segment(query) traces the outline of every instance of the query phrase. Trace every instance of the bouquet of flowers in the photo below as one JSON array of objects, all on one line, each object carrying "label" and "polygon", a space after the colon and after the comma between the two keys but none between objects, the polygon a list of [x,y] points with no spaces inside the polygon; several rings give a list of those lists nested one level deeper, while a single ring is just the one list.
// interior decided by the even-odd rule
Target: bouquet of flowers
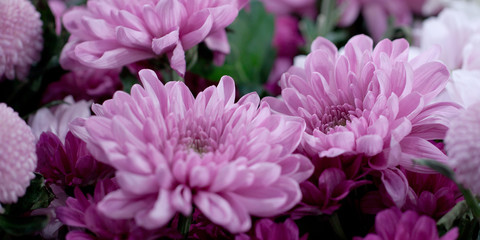
[{"label": "bouquet of flowers", "polygon": [[0,0],[0,239],[205,239],[266,240],[331,239],[380,240],[401,239],[422,240],[479,239],[480,232],[480,2],[455,0],[145,0]]}]

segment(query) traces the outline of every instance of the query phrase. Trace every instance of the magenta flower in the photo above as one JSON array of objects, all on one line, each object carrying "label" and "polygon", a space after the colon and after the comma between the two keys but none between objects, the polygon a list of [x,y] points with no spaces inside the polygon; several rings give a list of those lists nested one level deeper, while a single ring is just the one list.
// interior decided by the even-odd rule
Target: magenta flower
[{"label": "magenta flower", "polygon": [[0,81],[5,77],[11,80],[16,78],[22,80],[27,77],[31,65],[40,59],[40,54],[43,48],[42,23],[40,19],[40,15],[30,1],[26,0],[4,0],[0,2]]},{"label": "magenta flower", "polygon": [[103,163],[96,161],[86,149],[86,144],[69,132],[67,134],[63,144],[57,136],[51,132],[45,132],[41,134],[36,146],[36,151],[38,158],[38,165],[36,170],[44,176],[47,182],[63,186],[83,186],[95,184],[96,181],[113,176],[113,169]]},{"label": "magenta flower", "polygon": [[0,212],[4,212],[1,203],[7,204],[16,202],[18,198],[24,195],[26,190],[30,183],[30,180],[34,178],[34,173],[37,163],[37,157],[35,153],[35,138],[30,128],[18,115],[14,110],[3,103],[0,103]]},{"label": "magenta flower", "polygon": [[412,0],[407,1],[405,0],[337,0],[342,9],[341,17],[339,21],[339,25],[344,26],[349,26],[355,21],[360,13],[361,12],[365,20],[368,30],[375,41],[379,41],[388,28],[388,21],[389,17],[394,17],[394,26],[404,26],[409,25],[412,21],[412,6],[416,11],[420,7],[417,5],[422,5],[423,0],[417,0],[415,4],[411,4]]},{"label": "magenta flower", "polygon": [[75,70],[71,72],[64,74],[59,81],[51,83],[46,89],[41,102],[47,103],[54,100],[58,100],[70,95],[74,97],[76,101],[83,100],[93,100],[96,102],[101,102],[112,97],[115,91],[122,89],[122,84],[119,77],[120,72],[116,70],[103,70],[99,69],[83,68],[84,69]]},{"label": "magenta flower", "polygon": [[293,220],[289,219],[286,220],[282,223],[277,223],[267,218],[265,218],[256,222],[254,231],[252,231],[251,235],[244,234],[240,234],[235,237],[235,240],[275,240],[279,239],[288,240],[306,240],[308,237],[308,233],[301,237],[299,235],[299,230],[297,226]]},{"label": "magenta flower", "polygon": [[301,203],[298,204],[292,212],[293,218],[300,218],[307,215],[312,215],[331,214],[341,206],[340,201],[347,197],[351,190],[359,186],[369,183],[370,182],[361,178],[368,173],[361,170],[363,160],[361,156],[355,156],[353,157],[321,158],[316,157],[312,159],[315,170],[309,181],[305,181],[300,184],[303,197]]},{"label": "magenta flower", "polygon": [[264,3],[266,10],[277,15],[287,15],[292,13],[296,13],[302,15],[308,16],[312,18],[316,15],[317,11],[316,6],[316,0],[293,0],[295,1],[289,0],[260,0]]},{"label": "magenta flower", "polygon": [[458,228],[454,228],[441,237],[438,236],[438,234],[435,221],[426,215],[420,216],[415,211],[407,211],[403,213],[398,208],[391,208],[378,213],[375,219],[375,233],[368,234],[365,238],[355,237],[354,240],[388,240],[393,239],[416,240],[456,240],[459,234]]},{"label": "magenta flower", "polygon": [[[86,7],[76,7],[64,14],[63,21],[65,27],[72,35],[63,52],[74,52],[75,58],[88,67],[104,69],[117,68],[141,60],[152,58],[166,54],[170,62],[171,67],[183,76],[186,70],[185,51],[204,41],[208,47],[217,54],[216,59],[218,63],[230,50],[224,28],[234,21],[240,8],[245,4],[247,0],[197,0],[193,1],[177,0],[145,0],[137,1],[115,0],[89,0]],[[62,52],[62,58],[67,57]]]},{"label": "magenta flower", "polygon": [[448,157],[429,140],[444,139],[449,118],[457,112],[457,106],[451,103],[431,103],[433,98],[444,88],[450,74],[443,64],[432,60],[428,52],[410,61],[407,60],[409,47],[407,41],[403,39],[393,41],[383,40],[372,50],[372,39],[361,35],[354,37],[346,44],[344,54],[338,54],[335,45],[323,38],[316,39],[312,45],[312,52],[307,57],[304,69],[294,67],[282,76],[282,99],[266,98],[275,111],[289,115],[299,116],[306,120],[307,127],[299,150],[307,155],[332,158],[344,155],[361,155],[367,158],[369,167],[378,170],[383,170],[401,165],[408,169],[418,171],[430,171],[413,163],[411,159],[426,158],[445,162]]},{"label": "magenta flower", "polygon": [[271,71],[267,82],[265,87],[271,94],[275,95],[279,95],[281,90],[278,83],[280,79],[282,74],[288,70],[293,64],[293,58],[297,53],[299,48],[304,44],[304,40],[300,33],[298,25],[298,21],[296,18],[286,15],[288,16],[277,16],[275,19],[275,30],[274,34],[273,45],[277,50],[277,57]]},{"label": "magenta flower", "polygon": [[420,214],[426,215],[434,219],[438,220],[454,207],[459,201],[464,200],[459,190],[456,185],[456,183],[440,174],[426,174],[413,172],[404,170],[403,172],[408,182],[408,192],[404,203],[398,206],[387,192],[381,187],[380,191],[373,191],[366,194],[361,201],[361,208],[365,213],[376,214],[384,209],[396,206],[401,208],[403,211],[412,210]]},{"label": "magenta flower", "polygon": [[456,180],[472,191],[476,195],[480,195],[480,176],[478,167],[480,163],[480,149],[479,145],[480,141],[480,102],[477,102],[469,107],[456,118],[452,120],[450,127],[445,138],[445,145],[449,158],[449,162],[455,172],[455,176]]},{"label": "magenta flower", "polygon": [[313,170],[310,161],[303,156],[293,153],[300,141],[305,125],[300,119],[271,114],[269,106],[261,101],[256,93],[247,94],[234,104],[235,86],[233,79],[226,76],[221,79],[217,87],[210,87],[198,94],[196,100],[183,82],[172,82],[162,85],[152,70],[142,70],[139,75],[144,87],[135,84],[130,95],[117,91],[112,100],[108,100],[102,105],[94,105],[93,110],[96,114],[75,127],[74,133],[86,140],[87,146],[97,159],[115,167],[120,189],[107,195],[98,205],[101,212],[114,219],[134,219],[138,225],[150,229],[161,227],[168,223],[177,212],[187,216],[191,214],[193,205],[214,223],[222,226],[234,233],[247,231],[251,226],[250,216],[269,217],[285,212],[301,200],[299,183],[309,177]]},{"label": "magenta flower", "polygon": [[305,42],[300,32],[297,19],[291,16],[277,16],[275,19],[275,29],[273,41],[273,45],[277,50],[277,57],[281,57],[292,58],[297,55],[298,48],[302,46]]},{"label": "magenta flower", "polygon": [[97,205],[107,194],[118,188],[111,180],[103,180],[96,184],[93,197],[89,195],[85,196],[78,187],[74,190],[75,198],[69,197],[66,202],[66,206],[57,208],[56,213],[61,222],[75,228],[66,235],[66,240],[83,239],[89,239],[93,240],[100,239],[127,239],[131,240],[138,239],[157,239],[162,236],[168,236],[177,238],[181,236],[168,229],[163,229],[155,231],[146,230],[136,225],[133,220],[116,220],[108,218],[98,210]]}]

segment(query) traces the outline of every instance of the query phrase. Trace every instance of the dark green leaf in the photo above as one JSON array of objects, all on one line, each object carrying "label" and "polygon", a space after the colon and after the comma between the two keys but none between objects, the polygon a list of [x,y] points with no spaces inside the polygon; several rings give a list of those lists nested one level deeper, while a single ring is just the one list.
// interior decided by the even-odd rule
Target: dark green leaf
[{"label": "dark green leaf", "polygon": [[447,166],[446,165],[434,160],[424,159],[417,159],[419,160],[414,160],[414,162],[421,165],[426,166],[434,170],[452,180],[455,181],[454,177],[454,173],[452,169],[451,169]]},{"label": "dark green leaf", "polygon": [[15,236],[23,236],[32,234],[40,231],[47,225],[49,221],[49,217],[44,215],[35,216],[19,217],[14,216],[0,215],[0,228],[8,234]]},{"label": "dark green leaf", "polygon": [[49,203],[53,200],[54,196],[48,189],[44,184],[45,180],[40,174],[36,174],[36,177],[30,182],[30,186],[28,187],[24,196],[18,199],[17,203],[10,205],[5,205],[6,215],[21,215],[35,209],[48,207]]},{"label": "dark green leaf", "polygon": [[134,76],[125,66],[122,70],[122,71],[120,74],[120,78],[123,85],[123,91],[130,93],[130,91],[133,85],[139,83],[139,81],[136,76]]},{"label": "dark green leaf", "polygon": [[199,58],[197,63],[191,71],[207,79],[218,82],[223,75],[229,75],[235,80],[241,95],[253,91],[263,91],[262,87],[268,78],[276,55],[274,48],[272,46],[272,42],[274,31],[274,17],[266,12],[262,4],[258,0],[250,3],[250,10],[242,10],[235,21],[229,27],[228,38],[231,49],[231,53],[226,58],[224,65],[219,67],[213,65],[211,59]]}]

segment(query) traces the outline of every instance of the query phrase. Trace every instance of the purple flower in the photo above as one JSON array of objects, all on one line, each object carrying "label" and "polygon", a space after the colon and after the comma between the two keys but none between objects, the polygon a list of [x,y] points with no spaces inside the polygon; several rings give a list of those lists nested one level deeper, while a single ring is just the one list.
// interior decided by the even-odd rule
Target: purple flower
[{"label": "purple flower", "polygon": [[118,188],[110,179],[97,182],[93,196],[88,195],[84,195],[78,187],[74,190],[75,198],[69,197],[66,202],[66,206],[57,208],[56,213],[61,222],[76,229],[69,232],[66,237],[67,240],[82,239],[127,239],[131,240],[138,239],[156,239],[161,236],[180,237],[176,235],[170,229],[163,229],[155,231],[146,230],[136,225],[133,220],[116,220],[106,217],[102,212],[98,211],[97,205],[107,194]]},{"label": "purple flower", "polygon": [[275,240],[279,239],[288,240],[306,240],[308,236],[308,233],[301,237],[299,235],[299,230],[297,226],[293,220],[289,219],[286,220],[282,223],[277,223],[269,219],[265,218],[260,220],[256,222],[254,231],[252,231],[251,235],[244,234],[240,234],[235,237],[235,240]]},{"label": "purple flower", "polygon": [[309,215],[331,214],[341,206],[340,201],[349,195],[351,190],[359,186],[369,183],[370,182],[361,178],[368,173],[361,170],[363,160],[361,156],[356,156],[352,157],[322,158],[315,157],[311,160],[316,169],[308,181],[301,182],[301,186],[303,198],[300,204],[296,206],[292,213],[293,217],[298,218]]},{"label": "purple flower", "polygon": [[31,65],[40,59],[40,54],[43,48],[42,23],[40,19],[40,15],[30,1],[24,0],[4,0],[0,2],[0,82],[4,77],[11,80],[16,78],[22,80],[27,77]]},{"label": "purple flower", "polygon": [[315,4],[317,2],[314,0],[294,0],[296,1],[288,0],[260,0],[264,3],[266,10],[277,15],[287,15],[291,13],[295,13],[308,16],[314,18],[317,12]]},{"label": "purple flower", "polygon": [[463,199],[462,196],[455,183],[441,174],[426,174],[413,172],[404,170],[403,172],[408,183],[407,196],[404,202],[400,205],[396,205],[389,194],[388,194],[382,186],[380,191],[373,191],[366,194],[361,201],[361,208],[366,213],[375,214],[384,209],[395,206],[400,207],[403,211],[412,210],[420,214],[426,215],[434,219],[439,219],[454,207],[457,203]]},{"label": "purple flower", "polygon": [[34,178],[34,171],[37,164],[37,157],[35,153],[35,138],[30,128],[18,115],[14,110],[3,103],[0,103],[0,212],[4,212],[1,203],[15,203],[19,198],[25,194],[26,188],[30,185],[30,180]]},{"label": "purple flower", "polygon": [[480,195],[480,176],[478,167],[480,163],[480,102],[473,104],[460,114],[457,118],[453,119],[445,139],[445,147],[449,157],[449,163],[454,170],[456,180],[472,191],[476,195]]},{"label": "purple flower", "polygon": [[271,71],[267,82],[265,87],[271,94],[275,95],[279,95],[281,90],[278,83],[280,79],[282,74],[288,70],[293,64],[293,58],[297,53],[300,46],[304,44],[304,40],[300,33],[298,25],[298,21],[296,18],[289,16],[277,16],[275,19],[275,30],[273,42],[273,46],[277,49],[277,58]]},{"label": "purple flower", "polygon": [[40,172],[45,177],[46,181],[63,187],[70,186],[84,186],[93,184],[100,179],[104,179],[113,175],[113,169],[102,163],[95,160],[87,150],[85,142],[76,137],[72,133],[68,132],[65,138],[65,145],[57,136],[51,132],[45,132],[41,134],[36,146],[36,151],[38,158],[38,165],[36,171]]},{"label": "purple flower", "polygon": [[424,215],[420,216],[414,211],[407,211],[403,213],[398,208],[390,208],[378,213],[375,219],[375,233],[368,234],[365,238],[355,237],[354,240],[389,240],[393,239],[416,240],[455,240],[458,236],[458,228],[452,229],[440,238],[437,231],[436,222],[429,217]]},{"label": "purple flower", "polygon": [[446,162],[447,156],[429,140],[444,139],[449,118],[457,112],[457,105],[450,103],[432,103],[432,99],[444,88],[450,74],[443,64],[432,60],[428,52],[410,61],[407,60],[409,47],[407,41],[403,39],[393,41],[383,40],[372,50],[372,39],[362,35],[354,37],[346,44],[344,54],[339,54],[332,43],[323,38],[316,39],[312,45],[312,52],[306,58],[305,69],[294,67],[282,76],[282,99],[266,98],[273,110],[284,114],[302,117],[306,121],[307,127],[299,150],[309,156],[330,157],[361,155],[368,159],[368,164],[372,169],[383,170],[401,165],[408,169],[418,171],[430,171],[413,163],[412,159],[425,158]]},{"label": "purple flower", "polygon": [[[192,1],[178,0],[144,0],[138,1],[116,0],[89,0],[86,7],[79,7],[73,8],[64,14],[63,21],[65,27],[72,34],[63,52],[74,52],[75,58],[88,67],[103,69],[114,69],[141,60],[152,58],[166,54],[170,62],[171,67],[183,76],[186,70],[185,51],[204,41],[209,48],[217,53],[216,59],[218,63],[230,50],[225,29],[236,17],[240,8],[245,4],[247,0],[196,0]],[[67,57],[62,52],[62,58]]]},{"label": "purple flower", "polygon": [[101,102],[104,100],[111,98],[114,92],[122,88],[122,84],[119,77],[119,70],[106,70],[86,68],[81,68],[65,74],[61,77],[59,81],[51,83],[46,89],[42,99],[42,102],[46,103],[63,98],[70,95],[74,97],[76,101],[83,100],[93,100],[96,102]]},{"label": "purple flower", "polygon": [[163,86],[152,70],[142,70],[139,75],[144,87],[135,84],[130,95],[118,91],[111,100],[107,100],[101,105],[94,105],[93,110],[96,114],[75,127],[74,133],[86,140],[87,146],[98,160],[105,162],[115,168],[120,189],[107,195],[99,204],[100,211],[113,219],[134,219],[138,225],[150,229],[161,227],[168,223],[177,212],[187,216],[191,214],[193,205],[214,223],[222,226],[234,233],[247,231],[251,226],[250,216],[268,217],[283,213],[293,207],[301,198],[299,183],[309,177],[313,170],[310,161],[303,156],[293,153],[300,141],[305,126],[301,119],[272,114],[267,104],[259,104],[260,100],[256,93],[247,94],[234,104],[235,86],[233,79],[227,76],[222,78],[217,87],[209,87],[194,98],[183,82],[170,82]]},{"label": "purple flower", "polygon": [[424,0],[405,0],[338,0],[339,6],[342,6],[342,11],[339,25],[344,26],[349,26],[356,20],[360,12],[361,12],[365,20],[368,30],[375,41],[379,41],[388,28],[389,17],[394,17],[394,26],[404,26],[409,25],[412,21],[412,6],[414,10],[419,10],[419,6],[423,5]]},{"label": "purple flower", "polygon": [[292,58],[297,55],[298,49],[305,42],[300,32],[298,25],[299,21],[295,18],[290,16],[277,16],[275,19],[275,29],[273,41],[273,45],[277,50],[277,57],[283,57]]}]

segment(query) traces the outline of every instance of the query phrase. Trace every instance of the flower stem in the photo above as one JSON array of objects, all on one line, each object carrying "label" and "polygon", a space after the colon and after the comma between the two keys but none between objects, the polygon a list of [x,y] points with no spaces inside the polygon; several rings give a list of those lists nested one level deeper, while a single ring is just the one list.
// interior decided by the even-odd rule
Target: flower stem
[{"label": "flower stem", "polygon": [[186,239],[188,238],[188,234],[190,229],[190,227],[192,220],[192,215],[186,217],[186,216],[180,214],[178,225],[178,229],[180,233],[184,236],[184,239]]},{"label": "flower stem", "polygon": [[475,218],[479,221],[480,221],[480,208],[479,203],[475,196],[471,193],[471,191],[467,189],[460,185],[458,186],[464,197],[467,204],[471,210],[472,213]]},{"label": "flower stem", "polygon": [[346,240],[347,238],[343,230],[341,225],[340,220],[337,213],[334,213],[329,219],[331,225],[334,231],[338,238],[342,240]]}]

